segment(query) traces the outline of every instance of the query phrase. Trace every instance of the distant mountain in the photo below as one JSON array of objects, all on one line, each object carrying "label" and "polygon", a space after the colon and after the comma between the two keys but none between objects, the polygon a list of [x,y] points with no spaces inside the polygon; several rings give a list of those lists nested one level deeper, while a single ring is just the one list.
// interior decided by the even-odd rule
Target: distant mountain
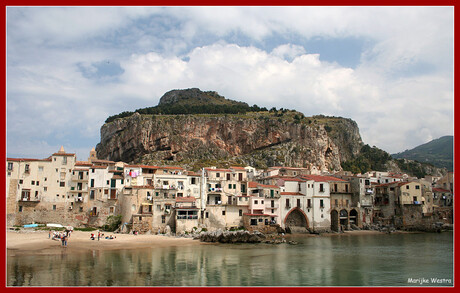
[{"label": "distant mountain", "polygon": [[396,159],[408,159],[418,161],[424,163],[429,163],[437,167],[442,168],[446,168],[450,171],[453,171],[453,136],[444,136],[434,140],[416,147],[413,149],[402,152],[396,154],[392,154],[392,157]]}]

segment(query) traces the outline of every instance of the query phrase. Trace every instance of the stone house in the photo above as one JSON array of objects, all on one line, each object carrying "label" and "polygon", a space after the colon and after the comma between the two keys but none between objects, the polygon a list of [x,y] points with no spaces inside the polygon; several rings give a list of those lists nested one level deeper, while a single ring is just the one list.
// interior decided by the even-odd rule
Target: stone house
[{"label": "stone house", "polygon": [[450,190],[451,193],[455,192],[454,191],[454,173],[452,172],[448,172],[448,173],[436,182],[435,186],[436,188],[440,188]]},{"label": "stone house", "polygon": [[433,194],[433,204],[438,207],[451,207],[453,204],[453,196],[451,191],[446,189],[440,188],[432,188]]}]

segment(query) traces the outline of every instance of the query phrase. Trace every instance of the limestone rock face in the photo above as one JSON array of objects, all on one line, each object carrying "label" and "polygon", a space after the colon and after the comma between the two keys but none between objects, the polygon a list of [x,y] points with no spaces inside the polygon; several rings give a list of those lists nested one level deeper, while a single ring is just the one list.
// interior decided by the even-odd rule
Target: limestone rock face
[{"label": "limestone rock face", "polygon": [[341,170],[341,162],[348,160],[359,153],[362,143],[357,124],[350,119],[323,116],[319,119],[311,118],[303,118],[301,122],[283,117],[277,117],[267,112],[241,115],[237,114],[224,114],[214,115],[206,114],[184,115],[143,115],[136,113],[130,117],[120,118],[103,125],[101,129],[101,141],[96,148],[98,158],[131,163],[167,164],[178,165],[189,168],[198,162],[227,162],[245,164],[260,168],[275,166],[315,167],[321,170]]}]

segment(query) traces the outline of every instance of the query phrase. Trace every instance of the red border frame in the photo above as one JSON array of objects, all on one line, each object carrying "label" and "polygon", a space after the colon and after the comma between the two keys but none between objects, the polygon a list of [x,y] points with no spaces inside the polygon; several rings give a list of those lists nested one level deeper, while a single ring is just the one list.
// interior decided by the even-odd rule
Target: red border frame
[{"label": "red border frame", "polygon": [[[78,0],[66,1],[65,5],[61,1],[53,0],[43,1],[31,0],[27,1],[9,0],[3,1],[3,10],[1,26],[3,33],[3,41],[2,52],[4,57],[1,64],[5,68],[2,89],[5,94],[2,109],[5,115],[1,121],[1,126],[4,132],[2,147],[4,162],[6,162],[6,6],[12,6],[136,6],[302,6],[306,5],[311,6],[409,6],[453,6],[455,11],[456,1],[444,1],[437,2],[425,0],[421,1],[408,0],[400,1],[395,0],[375,1],[370,2],[362,0],[347,1],[343,0],[321,1],[306,1],[292,0],[288,1],[262,0],[252,0],[248,1],[240,0],[223,0],[211,1],[207,0],[195,1],[186,0],[164,1],[157,1],[136,0],[128,2],[119,0],[113,1],[101,0],[103,1]],[[264,292],[268,291],[279,292],[287,289],[296,293],[304,290],[323,291],[337,290],[356,291],[372,290],[372,292],[385,292],[390,288],[388,287],[277,287],[273,288],[267,287],[233,287],[229,288],[223,287],[194,287],[185,289],[181,287],[168,288],[142,287],[91,287],[90,289],[117,291],[128,290],[170,290],[177,291],[181,290],[204,291],[219,290],[219,292],[228,292],[238,290],[249,290],[253,292]],[[6,273],[4,265],[2,269],[1,281],[3,290],[26,290],[31,289],[37,291],[62,290],[62,287],[44,287],[16,288],[6,287]],[[457,288],[401,287],[390,287],[392,289],[403,289],[407,292],[438,292],[438,290],[453,290]],[[460,147],[455,138],[458,132],[457,121],[454,114],[454,155],[459,153]],[[2,213],[0,221],[0,227],[6,227],[5,201],[1,200]],[[454,51],[454,89],[457,82],[458,62]],[[5,234],[2,234],[3,242],[5,246],[5,252],[2,256],[2,261],[6,265],[6,243]],[[454,247],[454,266],[456,262],[457,233],[453,232],[455,236]],[[454,227],[457,223],[455,212],[459,205],[458,201],[454,200]],[[454,50],[458,42],[457,31],[454,27]],[[457,95],[454,91],[454,113],[456,113],[459,106],[455,102]],[[65,290],[75,291],[84,289],[77,287],[65,287]],[[5,180],[3,176],[1,187],[6,190]],[[6,174],[6,166],[2,165],[2,174]],[[458,274],[454,267],[454,284]],[[454,162],[454,170],[460,165]],[[454,187],[458,186],[456,179]],[[456,27],[455,18],[454,14],[454,22]]]}]

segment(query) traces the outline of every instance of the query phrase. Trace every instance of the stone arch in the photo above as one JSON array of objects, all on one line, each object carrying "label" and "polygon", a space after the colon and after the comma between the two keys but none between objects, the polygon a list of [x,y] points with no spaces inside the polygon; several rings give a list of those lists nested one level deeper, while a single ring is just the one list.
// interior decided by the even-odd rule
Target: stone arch
[{"label": "stone arch", "polygon": [[345,226],[347,229],[349,224],[348,211],[346,209],[342,209],[339,214],[340,224],[341,226]]},{"label": "stone arch", "polygon": [[335,209],[331,211],[331,230],[334,231],[339,232],[339,212]]},{"label": "stone arch", "polygon": [[359,219],[358,218],[358,211],[357,213],[356,209],[351,209],[353,210],[350,210],[349,216],[349,220],[350,224],[353,224],[358,226]]},{"label": "stone arch", "polygon": [[308,218],[307,216],[304,212],[304,211],[297,207],[289,211],[284,220],[284,223],[285,227],[300,227],[307,228],[308,230],[309,224]]}]

